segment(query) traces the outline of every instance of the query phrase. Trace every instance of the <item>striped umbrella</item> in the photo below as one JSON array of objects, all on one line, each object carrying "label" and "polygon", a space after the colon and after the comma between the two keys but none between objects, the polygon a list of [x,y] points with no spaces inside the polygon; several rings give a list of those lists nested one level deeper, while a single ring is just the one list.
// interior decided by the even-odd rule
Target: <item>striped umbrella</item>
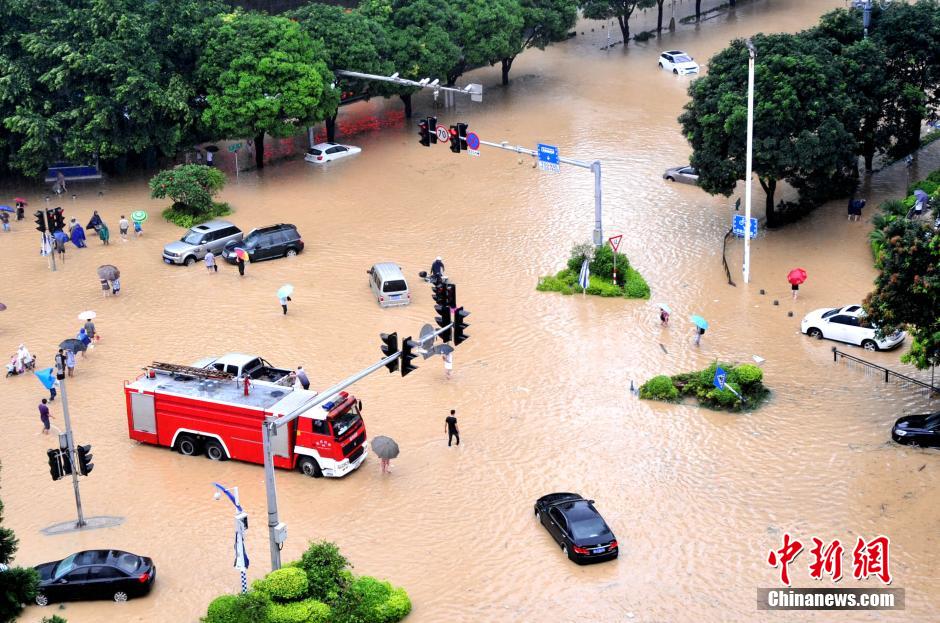
[{"label": "striped umbrella", "polygon": [[589,260],[585,259],[582,264],[578,280],[578,282],[584,294],[589,285]]}]

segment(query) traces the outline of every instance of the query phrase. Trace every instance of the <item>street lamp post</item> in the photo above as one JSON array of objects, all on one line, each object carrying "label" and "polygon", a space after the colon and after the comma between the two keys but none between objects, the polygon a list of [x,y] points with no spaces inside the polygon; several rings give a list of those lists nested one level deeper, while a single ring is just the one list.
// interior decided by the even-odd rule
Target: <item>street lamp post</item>
[{"label": "street lamp post", "polygon": [[748,69],[748,92],[747,115],[746,161],[745,210],[743,279],[745,284],[749,283],[750,269],[750,229],[752,202],[752,155],[754,100],[754,71],[756,51],[751,39],[747,39],[746,44],[749,52]]},{"label": "street lamp post", "polygon": [[246,571],[249,565],[249,561],[245,547],[244,537],[248,526],[248,514],[241,508],[239,500],[238,487],[234,487],[230,490],[218,483],[213,483],[217,490],[213,497],[218,501],[224,492],[235,508],[234,524],[235,536],[235,558],[234,567],[239,570],[241,582],[241,593],[247,593],[248,588]]}]

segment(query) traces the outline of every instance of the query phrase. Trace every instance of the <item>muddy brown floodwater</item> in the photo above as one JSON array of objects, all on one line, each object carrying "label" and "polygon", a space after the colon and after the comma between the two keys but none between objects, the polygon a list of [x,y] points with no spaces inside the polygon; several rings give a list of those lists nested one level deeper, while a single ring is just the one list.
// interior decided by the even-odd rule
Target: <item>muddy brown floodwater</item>
[{"label": "muddy brown floodwater", "polygon": [[[30,219],[0,237],[3,278],[0,341],[8,354],[24,341],[47,365],[59,340],[76,334],[78,312],[93,308],[103,341],[79,366],[68,388],[77,442],[94,444],[95,472],[81,483],[86,514],[125,516],[121,527],[47,538],[39,529],[74,516],[69,482],[50,482],[36,405],[44,393],[32,377],[2,380],[5,427],[0,442],[5,519],[22,541],[17,562],[31,565],[84,548],[117,547],[155,557],[160,576],[150,597],[125,603],[70,603],[62,613],[72,623],[107,621],[196,622],[213,596],[238,589],[232,564],[230,507],[212,500],[212,481],[238,486],[252,523],[248,536],[252,580],[270,570],[261,466],[193,458],[128,440],[122,386],[152,360],[180,362],[231,351],[259,353],[277,365],[304,364],[319,389],[377,360],[380,332],[414,333],[434,316],[429,289],[413,279],[414,303],[406,308],[382,310],[371,300],[364,271],[375,261],[397,261],[411,278],[440,253],[471,317],[470,339],[456,353],[454,378],[446,381],[440,361],[429,360],[408,378],[377,373],[356,385],[369,433],[393,436],[403,449],[391,475],[383,478],[373,457],[344,480],[313,480],[281,470],[277,475],[281,517],[290,527],[283,560],[296,559],[310,539],[335,540],[360,573],[379,576],[407,589],[415,604],[410,622],[834,620],[820,613],[776,615],[755,611],[755,589],[780,583],[765,557],[786,531],[803,541],[890,536],[893,586],[907,589],[905,612],[840,613],[838,621],[936,621],[940,466],[938,453],[893,445],[888,432],[895,417],[929,408],[925,397],[832,362],[830,347],[799,334],[799,318],[813,308],[859,302],[875,277],[866,240],[874,207],[940,163],[936,143],[912,170],[897,165],[874,175],[863,190],[869,206],[861,223],[847,223],[841,200],[782,230],[763,235],[754,242],[752,284],[740,284],[741,242],[732,243],[729,258],[738,287],[727,286],[719,255],[732,201],[660,179],[664,168],[686,162],[689,150],[676,125],[689,81],[656,70],[658,50],[679,47],[704,61],[738,35],[805,28],[840,0],[747,3],[736,12],[664,36],[663,42],[601,52],[606,33],[599,29],[543,52],[526,52],[515,65],[510,89],[500,88],[497,70],[482,70],[486,103],[436,111],[443,124],[466,120],[483,139],[555,143],[566,156],[604,161],[605,235],[624,233],[624,250],[653,287],[650,302],[536,293],[537,277],[558,270],[573,243],[588,239],[593,225],[592,178],[586,171],[565,166],[557,175],[533,169],[530,159],[485,147],[480,158],[456,157],[443,145],[422,149],[396,102],[373,101],[344,110],[342,121],[367,130],[347,139],[364,148],[360,156],[318,168],[296,159],[230,180],[222,196],[237,210],[231,219],[245,229],[273,222],[296,223],[307,245],[299,257],[249,265],[244,280],[228,264],[212,276],[201,267],[166,267],[160,260],[162,246],[182,233],[156,216],[165,203],[148,200],[144,178],[72,185],[78,196],[63,206],[84,223],[96,208],[112,228],[112,245],[73,250],[54,274],[40,257]],[[627,391],[631,381],[708,366],[714,358],[743,362],[759,354],[773,398],[759,411],[741,416],[637,400]],[[569,563],[532,517],[534,499],[563,489],[594,497],[622,544],[619,562],[583,568]],[[143,208],[151,213],[142,238],[123,243],[116,237],[118,216]],[[124,287],[118,298],[102,299],[94,269],[103,262],[121,267]],[[456,407],[463,437],[459,448],[447,448],[442,418]],[[799,300],[791,302],[785,276],[797,264],[810,273]],[[692,312],[712,322],[700,350],[690,344]],[[285,282],[297,286],[289,316],[282,316],[274,291]],[[792,570],[796,586],[810,586],[807,551]],[[660,329],[655,302],[672,305],[674,324]],[[904,370],[895,351],[870,356],[881,364]],[[851,578],[850,544],[842,587],[875,586]],[[42,205],[42,189],[9,188]],[[433,111],[430,96],[416,101],[416,117]],[[30,622],[57,610],[32,608],[22,618]]]}]

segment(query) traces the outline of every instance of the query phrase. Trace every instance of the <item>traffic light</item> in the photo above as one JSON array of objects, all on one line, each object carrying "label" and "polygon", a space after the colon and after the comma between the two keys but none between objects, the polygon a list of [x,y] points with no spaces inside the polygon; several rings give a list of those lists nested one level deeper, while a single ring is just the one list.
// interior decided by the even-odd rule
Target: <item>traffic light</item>
[{"label": "traffic light", "polygon": [[53,231],[62,230],[63,232],[65,228],[64,209],[61,207],[57,207],[53,209],[53,218],[49,228]]},{"label": "traffic light", "polygon": [[420,140],[419,138],[419,143],[424,146],[429,147],[430,143],[429,127],[428,126],[427,119],[423,119],[418,122],[419,132]]},{"label": "traffic light", "polygon": [[[383,343],[382,350],[384,358],[398,352],[398,339],[397,332],[394,332],[390,334],[381,333],[380,337]],[[391,374],[399,370],[399,359],[386,364],[386,366]]]},{"label": "traffic light", "polygon": [[451,125],[449,130],[450,134],[450,150],[455,153],[459,153],[461,149],[460,148],[460,140],[458,131],[458,127],[455,125]]},{"label": "traffic light", "polygon": [[36,211],[34,214],[35,217],[36,229],[41,232],[45,233],[47,230],[46,220],[44,212],[40,211]]},{"label": "traffic light", "polygon": [[418,355],[412,353],[412,349],[415,345],[410,336],[403,340],[400,359],[401,361],[401,373],[403,378],[405,376],[418,367],[411,363]]},{"label": "traffic light", "polygon": [[49,449],[47,452],[48,458],[48,462],[52,479],[55,481],[63,477],[60,459],[60,450],[56,449]]},{"label": "traffic light", "polygon": [[429,142],[432,144],[437,144],[438,141],[436,132],[437,124],[437,117],[427,117],[427,124],[429,136]]},{"label": "traffic light", "polygon": [[451,283],[446,286],[447,305],[452,308],[457,308],[456,295],[456,285]]},{"label": "traffic light", "polygon": [[79,473],[84,476],[89,475],[95,466],[92,462],[93,456],[91,452],[92,445],[88,444],[83,446],[77,446],[76,450],[77,454]]},{"label": "traffic light", "polygon": [[436,306],[439,305],[447,305],[447,286],[442,282],[438,282],[432,286],[433,296],[434,301]]},{"label": "traffic light", "polygon": [[464,332],[469,326],[469,324],[465,322],[466,317],[470,315],[470,312],[466,311],[461,307],[455,310],[454,319],[453,340],[455,346],[460,344],[471,336],[465,334]]},{"label": "traffic light", "polygon": [[63,476],[67,476],[72,474],[73,470],[70,455],[67,449],[60,450],[61,464],[61,472]]},{"label": "traffic light", "polygon": [[443,332],[439,334],[444,343],[452,341],[453,327],[448,327],[452,324],[451,307],[445,304],[446,305],[436,305],[435,310],[440,315],[435,317],[435,320],[439,328],[443,329],[447,327]]},{"label": "traffic light", "polygon": [[458,137],[458,144],[459,150],[467,150],[466,137],[467,137],[468,123],[460,123],[456,124],[456,126]]}]

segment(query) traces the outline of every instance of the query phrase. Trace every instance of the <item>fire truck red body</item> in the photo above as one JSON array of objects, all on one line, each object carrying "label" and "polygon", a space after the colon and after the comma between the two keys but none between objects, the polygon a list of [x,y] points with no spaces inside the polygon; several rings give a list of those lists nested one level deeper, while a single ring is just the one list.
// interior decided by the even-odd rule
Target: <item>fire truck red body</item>
[{"label": "fire truck red body", "polygon": [[366,431],[360,414],[361,402],[347,392],[341,392],[322,405],[309,407],[317,393],[263,381],[252,381],[247,396],[242,382],[232,378],[203,378],[199,370],[172,365],[172,369],[150,368],[133,382],[124,384],[130,438],[141,442],[170,447],[186,455],[204,454],[214,460],[233,459],[263,464],[262,423],[266,417],[276,417],[299,412],[299,417],[281,428],[273,439],[274,465],[281,468],[298,469],[311,476],[342,476],[358,468],[367,456]]}]

